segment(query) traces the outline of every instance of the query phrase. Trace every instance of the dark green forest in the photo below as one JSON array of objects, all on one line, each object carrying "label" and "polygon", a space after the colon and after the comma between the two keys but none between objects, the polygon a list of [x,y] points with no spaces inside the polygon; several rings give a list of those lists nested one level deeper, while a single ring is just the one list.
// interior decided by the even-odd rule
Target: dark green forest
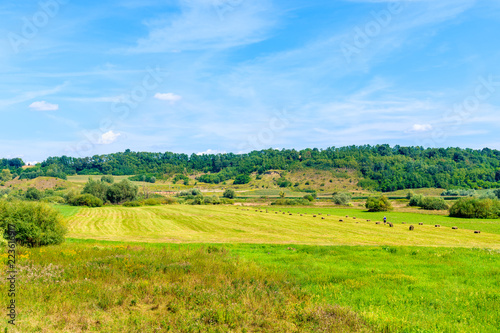
[{"label": "dark green forest", "polygon": [[479,150],[455,148],[432,148],[379,145],[373,146],[365,146],[332,147],[325,149],[306,149],[302,150],[286,149],[281,150],[269,149],[242,154],[229,153],[210,155],[184,154],[168,152],[164,153],[134,152],[128,150],[124,152],[80,158],[63,156],[49,158],[35,167],[24,170],[20,167],[24,164],[21,160],[0,159],[0,169],[10,169],[13,174],[26,178],[34,178],[40,176],[51,176],[63,178],[67,175],[108,175],[155,175],[159,179],[176,175],[184,175],[199,172],[210,174],[206,176],[200,176],[199,181],[216,183],[250,174],[254,172],[261,174],[269,170],[285,170],[289,171],[309,169],[331,170],[342,169],[354,171],[360,179],[359,183],[360,187],[383,191],[392,191],[400,189],[435,187],[449,189],[484,189],[500,187],[500,151],[486,148]]}]

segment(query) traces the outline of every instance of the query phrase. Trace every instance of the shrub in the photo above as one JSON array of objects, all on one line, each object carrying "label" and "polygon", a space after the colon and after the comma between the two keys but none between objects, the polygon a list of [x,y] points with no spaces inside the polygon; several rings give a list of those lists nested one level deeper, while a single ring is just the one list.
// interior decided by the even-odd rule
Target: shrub
[{"label": "shrub", "polygon": [[469,198],[461,198],[450,207],[449,211],[451,217],[473,218],[477,218],[484,219],[489,218],[494,219],[500,217],[500,201],[496,200],[489,199]]},{"label": "shrub", "polygon": [[89,194],[94,196],[100,199],[104,202],[107,201],[107,194],[110,187],[107,182],[100,181],[96,180],[93,180],[90,176],[88,180],[88,181],[85,185],[82,191],[82,194]]},{"label": "shrub", "polygon": [[161,198],[149,198],[142,201],[144,205],[149,206],[154,206],[161,205],[163,201]]},{"label": "shrub", "polygon": [[367,209],[371,212],[387,211],[392,210],[392,206],[386,196],[381,196],[379,197],[372,197],[368,198],[366,203],[365,205]]},{"label": "shrub", "polygon": [[344,192],[342,193],[335,193],[333,196],[333,202],[338,205],[344,205],[344,206],[349,204],[352,198],[351,194],[349,193]]},{"label": "shrub", "polygon": [[425,197],[421,194],[416,194],[411,197],[408,205],[414,207],[422,207],[424,198]]},{"label": "shrub", "polygon": [[81,206],[96,207],[100,207],[103,205],[103,201],[99,198],[96,197],[91,194],[82,194],[74,197],[68,201],[69,204],[73,206]]},{"label": "shrub", "polygon": [[101,182],[105,182],[111,184],[115,183],[114,182],[114,177],[111,175],[105,175],[101,177]]},{"label": "shrub", "polygon": [[129,202],[124,202],[122,205],[122,206],[127,207],[138,207],[142,206],[142,203],[138,201],[127,201]]},{"label": "shrub", "polygon": [[28,200],[32,200],[37,201],[41,199],[42,195],[40,191],[37,188],[31,187],[27,190],[26,195],[26,199]]},{"label": "shrub", "polygon": [[310,194],[308,194],[304,196],[305,197],[302,197],[310,202],[314,201],[314,197]]},{"label": "shrub", "polygon": [[239,174],[241,175],[236,176],[234,180],[233,184],[237,185],[238,184],[246,184],[250,182],[251,181],[251,177],[249,175],[243,174]]},{"label": "shrub", "polygon": [[9,239],[8,230],[8,224],[14,224],[16,231],[16,239],[18,244],[29,247],[36,247],[40,246],[61,244],[64,240],[64,236],[67,231],[63,223],[63,219],[59,212],[53,208],[45,204],[36,202],[0,202],[0,227],[3,231],[3,238]]},{"label": "shrub", "polygon": [[138,187],[130,182],[130,181],[125,179],[120,182],[111,185],[107,191],[106,196],[108,201],[112,203],[118,203],[126,201],[132,201],[136,199],[138,192]]},{"label": "shrub", "polygon": [[226,198],[230,199],[234,199],[236,195],[234,190],[232,189],[226,189],[223,194],[223,197]]},{"label": "shrub", "polygon": [[496,198],[500,199],[500,189],[497,189],[492,192],[498,197]]},{"label": "shrub", "polygon": [[426,210],[445,210],[449,208],[448,204],[447,204],[443,198],[429,197],[425,197],[422,201],[421,206],[419,206]]}]

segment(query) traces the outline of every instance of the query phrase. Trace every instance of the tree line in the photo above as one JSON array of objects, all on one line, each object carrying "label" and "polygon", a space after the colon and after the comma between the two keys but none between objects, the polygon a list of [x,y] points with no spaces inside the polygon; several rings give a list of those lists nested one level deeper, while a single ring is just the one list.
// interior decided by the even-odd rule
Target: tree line
[{"label": "tree line", "polygon": [[18,159],[12,160],[0,159],[0,168],[9,170],[14,174],[26,178],[42,175],[50,175],[62,178],[66,175],[155,175],[156,180],[179,174],[208,173],[199,181],[216,183],[256,172],[261,174],[269,170],[284,170],[288,171],[301,170],[310,168],[324,170],[345,169],[354,171],[360,179],[359,186],[368,189],[383,191],[392,191],[403,189],[434,187],[449,189],[487,189],[500,187],[500,151],[487,148],[479,150],[455,148],[437,148],[409,147],[382,145],[364,145],[362,146],[332,147],[325,149],[268,149],[242,154],[227,153],[223,154],[191,155],[168,152],[163,153],[135,152],[128,150],[124,152],[80,158],[64,156],[58,157],[50,157],[35,167],[24,170],[19,167],[25,163]]}]

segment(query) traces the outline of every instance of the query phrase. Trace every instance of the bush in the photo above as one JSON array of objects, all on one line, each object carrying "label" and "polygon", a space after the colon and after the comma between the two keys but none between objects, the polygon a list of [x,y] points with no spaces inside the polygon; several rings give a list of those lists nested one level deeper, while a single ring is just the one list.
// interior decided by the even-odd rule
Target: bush
[{"label": "bush", "polygon": [[82,194],[74,197],[68,201],[69,204],[73,206],[81,206],[96,207],[100,207],[103,205],[103,201],[99,198],[98,198],[91,194]]},{"label": "bush", "polygon": [[114,177],[111,175],[105,175],[101,177],[101,182],[105,182],[111,184],[115,183],[114,182]]},{"label": "bush", "polygon": [[100,181],[96,180],[93,180],[90,176],[82,191],[82,194],[89,194],[94,196],[100,199],[104,202],[108,201],[107,200],[107,194],[110,187],[107,182]]},{"label": "bush", "polygon": [[156,206],[161,205],[163,201],[162,200],[161,198],[149,198],[144,200],[143,199],[142,203],[147,206]]},{"label": "bush", "polygon": [[425,197],[422,201],[421,206],[419,206],[426,210],[446,210],[450,207],[448,205],[443,198],[429,197]]},{"label": "bush", "polygon": [[487,219],[487,218],[491,219],[500,218],[500,201],[496,200],[489,199],[469,198],[463,198],[455,202],[453,206],[449,208],[450,216],[454,217],[471,218]]},{"label": "bush", "polygon": [[335,193],[333,196],[333,202],[338,205],[343,205],[345,206],[349,204],[352,198],[351,194],[349,193],[344,192],[342,193]]},{"label": "bush", "polygon": [[60,244],[64,242],[64,237],[67,231],[63,223],[63,219],[59,212],[46,204],[34,202],[0,202],[0,227],[3,231],[3,238],[9,239],[8,230],[8,225],[13,224],[16,229],[16,239],[19,245],[30,247],[35,247]]},{"label": "bush", "polygon": [[366,203],[365,205],[367,209],[371,212],[388,211],[392,210],[392,206],[386,196],[381,196],[379,197],[372,197],[368,198]]},{"label": "bush", "polygon": [[408,205],[414,207],[422,207],[424,198],[425,197],[421,194],[416,194],[411,197]]},{"label": "bush", "polygon": [[37,188],[31,187],[27,189],[26,195],[26,199],[29,200],[37,201],[41,199],[42,195],[40,191]]},{"label": "bush", "polygon": [[126,201],[132,201],[136,199],[138,192],[138,187],[130,182],[130,181],[125,179],[120,182],[111,185],[107,191],[106,195],[108,200],[112,203],[118,203]]},{"label": "bush", "polygon": [[122,206],[127,207],[138,207],[142,206],[142,203],[138,201],[127,201],[129,202],[124,202],[122,205]]},{"label": "bush", "polygon": [[223,197],[226,198],[230,199],[234,199],[236,195],[235,196],[235,191],[232,189],[226,189],[223,194]]},{"label": "bush", "polygon": [[302,197],[310,202],[314,201],[314,197],[310,194],[308,194],[304,196],[305,197]]},{"label": "bush", "polygon": [[236,176],[233,183],[234,185],[241,184],[246,184],[250,182],[251,181],[251,177],[249,175],[243,174],[239,174],[241,175]]}]

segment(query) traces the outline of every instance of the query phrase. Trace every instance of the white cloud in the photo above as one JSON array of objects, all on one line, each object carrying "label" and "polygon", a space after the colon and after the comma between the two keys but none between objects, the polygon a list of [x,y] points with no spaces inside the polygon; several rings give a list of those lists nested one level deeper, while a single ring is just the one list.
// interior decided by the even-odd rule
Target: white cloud
[{"label": "white cloud", "polygon": [[156,99],[164,101],[168,101],[172,104],[182,99],[182,97],[178,95],[171,93],[156,93],[154,96]]},{"label": "white cloud", "polygon": [[110,144],[116,141],[121,135],[120,133],[116,133],[111,130],[103,134],[102,135],[100,138],[98,143],[100,144],[104,144],[105,145]]},{"label": "white cloud", "polygon": [[415,132],[425,132],[429,131],[433,129],[432,125],[428,124],[414,124],[412,128],[412,131]]},{"label": "white cloud", "polygon": [[57,104],[52,104],[45,101],[36,101],[38,102],[34,102],[29,106],[32,110],[37,111],[55,111],[59,109],[59,105]]}]

